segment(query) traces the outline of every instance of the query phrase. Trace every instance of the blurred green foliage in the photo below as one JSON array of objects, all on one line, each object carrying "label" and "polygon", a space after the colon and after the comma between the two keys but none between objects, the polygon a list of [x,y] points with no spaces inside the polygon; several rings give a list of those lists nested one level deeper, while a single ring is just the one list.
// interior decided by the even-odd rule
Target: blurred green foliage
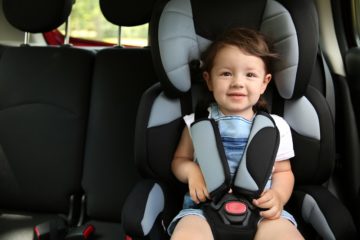
[{"label": "blurred green foliage", "polygon": [[[116,43],[118,36],[118,26],[108,22],[102,14],[99,4],[99,0],[76,0],[75,4],[73,8],[70,20],[70,30],[71,36],[76,37],[109,42]],[[121,29],[122,39],[126,40],[133,39],[139,41],[146,41],[148,36],[148,24],[134,27],[124,27]],[[61,30],[65,29],[63,25],[60,29]]]}]

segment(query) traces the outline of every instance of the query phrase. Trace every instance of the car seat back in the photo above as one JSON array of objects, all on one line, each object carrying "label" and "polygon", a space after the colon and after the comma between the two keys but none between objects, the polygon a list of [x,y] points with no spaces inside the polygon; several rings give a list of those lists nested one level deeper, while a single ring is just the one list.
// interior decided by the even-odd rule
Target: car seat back
[{"label": "car seat back", "polygon": [[[95,59],[90,106],[89,118],[85,151],[84,170],[82,182],[86,197],[86,218],[93,219],[120,222],[122,205],[126,197],[139,177],[133,162],[134,156],[134,137],[136,112],[142,93],[150,86],[156,82],[156,77],[154,72],[149,48],[124,48],[120,46],[109,47],[98,51]],[[132,1],[125,4],[118,1],[100,0],[100,6],[103,14],[107,20],[119,27],[140,25],[149,22],[154,1]]]},{"label": "car seat back", "polygon": [[[66,47],[38,47],[27,45],[5,49],[0,62],[0,135],[1,143],[0,160],[1,166],[0,185],[1,196],[0,205],[3,210],[18,210],[52,212],[68,214],[70,206],[70,196],[80,191],[80,184],[84,143],[92,67],[94,54],[88,51]],[[5,17],[13,26],[24,31],[31,33],[49,31],[56,28],[66,20],[71,10],[73,0],[40,1],[2,0]]]}]

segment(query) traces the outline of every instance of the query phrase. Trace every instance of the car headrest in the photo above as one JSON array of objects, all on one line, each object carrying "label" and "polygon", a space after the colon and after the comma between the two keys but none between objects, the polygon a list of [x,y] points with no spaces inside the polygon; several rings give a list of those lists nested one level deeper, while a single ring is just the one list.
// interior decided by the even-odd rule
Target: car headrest
[{"label": "car headrest", "polygon": [[116,25],[121,26],[135,26],[147,23],[150,21],[151,16],[155,0],[134,0],[130,1],[106,0],[100,0],[100,7],[103,14],[108,21]]},{"label": "car headrest", "polygon": [[2,3],[4,14],[9,23],[18,29],[25,32],[36,33],[47,32],[57,28],[66,21],[71,11],[73,3],[73,0],[3,0]]},{"label": "car headrest", "polygon": [[155,67],[165,92],[167,95],[175,97],[187,92],[191,86],[191,75],[189,63],[195,60],[199,60],[201,54],[214,39],[228,28],[237,27],[245,27],[258,30],[269,37],[280,56],[280,60],[275,63],[273,69],[273,77],[279,93],[284,99],[290,99],[302,96],[307,86],[316,58],[318,39],[317,18],[314,25],[314,18],[307,20],[305,16],[301,16],[301,22],[293,19],[292,14],[303,12],[302,7],[313,6],[312,4],[291,3],[291,0],[286,1],[266,0],[216,0],[212,1],[192,0],[170,0],[161,6],[162,10],[154,14],[152,21],[152,44]]}]

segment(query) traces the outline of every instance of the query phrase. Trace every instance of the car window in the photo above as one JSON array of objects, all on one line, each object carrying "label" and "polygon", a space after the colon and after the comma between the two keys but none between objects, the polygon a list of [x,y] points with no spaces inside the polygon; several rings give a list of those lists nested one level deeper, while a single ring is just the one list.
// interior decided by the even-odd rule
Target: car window
[{"label": "car window", "polygon": [[[119,27],[107,21],[101,12],[98,0],[88,0],[84,1],[75,1],[69,23],[70,29],[70,38],[77,40],[86,40],[88,44],[92,40],[94,45],[102,45],[101,42],[105,45],[112,44],[118,44]],[[148,46],[148,24],[132,27],[121,27],[121,45],[130,46]],[[65,23],[58,30],[63,34],[65,34]]]},{"label": "car window", "polygon": [[355,38],[357,45],[360,46],[360,0],[352,0],[352,14],[354,30]]}]

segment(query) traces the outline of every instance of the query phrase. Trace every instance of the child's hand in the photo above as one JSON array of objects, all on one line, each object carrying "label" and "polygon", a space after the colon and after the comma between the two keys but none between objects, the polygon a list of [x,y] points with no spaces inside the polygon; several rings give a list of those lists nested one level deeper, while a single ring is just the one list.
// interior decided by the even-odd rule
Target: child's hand
[{"label": "child's hand", "polygon": [[260,215],[265,218],[270,219],[278,219],[281,215],[281,213],[283,209],[283,205],[281,201],[280,196],[278,192],[272,189],[268,189],[261,194],[260,198],[256,199],[253,200],[253,204],[259,208],[268,209],[260,212]]},{"label": "child's hand", "polygon": [[201,202],[205,202],[208,198],[209,200],[209,193],[208,193],[204,178],[199,168],[194,168],[191,172],[188,177],[188,180],[189,192],[192,199],[197,205]]}]

